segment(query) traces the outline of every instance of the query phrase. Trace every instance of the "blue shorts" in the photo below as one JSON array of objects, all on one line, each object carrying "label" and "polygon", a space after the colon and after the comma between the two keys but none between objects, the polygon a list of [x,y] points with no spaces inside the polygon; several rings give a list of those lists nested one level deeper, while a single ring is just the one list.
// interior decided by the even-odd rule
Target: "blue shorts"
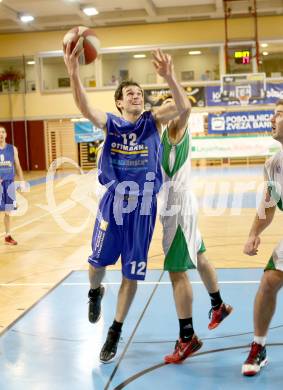
[{"label": "blue shorts", "polygon": [[16,197],[15,184],[13,180],[5,180],[0,183],[0,211],[11,211],[16,209]]},{"label": "blue shorts", "polygon": [[[122,270],[123,276],[128,279],[139,280],[144,280],[146,273],[148,252],[153,233],[156,218],[157,204],[156,195],[149,199],[146,213],[144,208],[146,201],[142,202],[142,198],[137,196],[131,197],[124,196],[114,200],[114,194],[108,190],[104,195],[100,202],[92,239],[92,255],[88,257],[88,262],[94,267],[102,267],[115,264],[121,254]],[[126,207],[134,210],[124,213]]]}]

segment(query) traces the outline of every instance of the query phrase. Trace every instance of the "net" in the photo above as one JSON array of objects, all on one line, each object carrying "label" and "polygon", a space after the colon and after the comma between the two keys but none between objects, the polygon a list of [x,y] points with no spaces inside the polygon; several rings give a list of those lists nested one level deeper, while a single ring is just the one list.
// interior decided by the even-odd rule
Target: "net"
[{"label": "net", "polygon": [[252,95],[252,90],[251,85],[244,85],[242,86],[237,86],[235,87],[236,97],[239,101],[241,105],[241,106],[245,106],[249,104],[249,101]]}]

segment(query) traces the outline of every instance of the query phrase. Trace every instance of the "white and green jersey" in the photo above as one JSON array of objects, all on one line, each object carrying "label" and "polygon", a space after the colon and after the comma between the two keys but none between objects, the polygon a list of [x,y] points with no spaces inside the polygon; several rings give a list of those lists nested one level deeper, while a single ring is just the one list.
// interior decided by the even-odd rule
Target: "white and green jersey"
[{"label": "white and green jersey", "polygon": [[[283,151],[279,151],[272,157],[266,161],[264,168],[264,173],[265,177],[268,181],[269,190],[272,197],[278,208],[283,211],[282,199],[283,197]],[[283,241],[281,239],[273,251],[272,255],[265,269],[268,270],[278,270],[283,271]]]},{"label": "white and green jersey", "polygon": [[177,145],[171,143],[169,138],[168,129],[166,128],[164,132],[162,137],[163,153],[162,163],[163,177],[163,183],[171,182],[172,188],[176,192],[182,192],[185,190],[191,190],[191,161],[190,157],[191,151],[191,136],[187,128],[181,141]]},{"label": "white and green jersey", "polygon": [[269,187],[271,191],[271,195],[279,208],[282,212],[283,210],[282,200],[283,196],[283,151],[279,151],[273,156],[267,160],[264,166],[264,174],[268,182]]},{"label": "white and green jersey", "polygon": [[163,248],[165,255],[164,269],[173,272],[181,272],[197,266],[197,253],[206,251],[199,231],[197,228],[197,202],[195,197],[191,190],[191,163],[190,159],[191,143],[191,137],[187,128],[181,141],[175,145],[171,143],[169,138],[168,129],[166,128],[162,136],[163,154],[162,162],[163,180],[163,188],[161,192],[161,199],[162,203],[160,220],[163,226]]}]

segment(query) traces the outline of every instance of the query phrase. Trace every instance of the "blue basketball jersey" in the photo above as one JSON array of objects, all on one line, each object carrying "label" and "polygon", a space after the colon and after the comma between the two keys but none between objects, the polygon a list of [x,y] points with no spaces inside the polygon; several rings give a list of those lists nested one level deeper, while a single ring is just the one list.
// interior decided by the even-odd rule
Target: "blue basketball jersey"
[{"label": "blue basketball jersey", "polygon": [[5,148],[1,149],[0,147],[0,176],[1,180],[14,180],[15,175],[14,164],[14,149],[13,145],[9,144],[6,144]]},{"label": "blue basketball jersey", "polygon": [[[106,125],[107,131],[106,137],[98,166],[100,171],[99,178],[100,183],[107,186],[112,193],[116,190],[124,194],[126,187],[127,194],[136,195],[141,195],[150,192],[148,184],[150,181],[152,193],[157,194],[162,183],[161,162],[161,154],[162,148],[158,131],[153,117],[151,112],[145,111],[134,124],[122,118],[107,112],[107,121]],[[109,187],[110,182],[112,183]]]}]

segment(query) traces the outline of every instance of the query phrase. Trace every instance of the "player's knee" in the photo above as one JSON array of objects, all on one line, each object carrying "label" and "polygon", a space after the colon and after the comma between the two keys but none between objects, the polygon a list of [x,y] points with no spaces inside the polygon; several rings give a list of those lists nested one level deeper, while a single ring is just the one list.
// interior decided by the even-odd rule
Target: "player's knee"
[{"label": "player's knee", "polygon": [[121,287],[126,289],[135,290],[137,289],[137,280],[129,279],[125,277],[123,277]]},{"label": "player's knee", "polygon": [[106,270],[105,267],[101,266],[102,267],[95,267],[91,264],[89,262],[89,272],[92,273],[96,274],[101,273],[105,273]]},{"label": "player's knee", "polygon": [[265,272],[261,281],[260,287],[261,291],[265,294],[272,295],[276,294],[281,287],[282,287],[283,279],[283,274],[281,275],[278,274],[279,271],[276,271],[270,270]]},{"label": "player's knee", "polygon": [[200,269],[208,265],[208,261],[207,259],[203,253],[198,253],[197,256],[197,269]]},{"label": "player's knee", "polygon": [[173,285],[179,283],[183,283],[181,282],[187,281],[188,278],[186,272],[169,272],[170,279]]},{"label": "player's knee", "polygon": [[200,267],[203,267],[207,262],[207,260],[203,253],[199,253],[197,254],[198,264],[197,262],[198,268]]}]

